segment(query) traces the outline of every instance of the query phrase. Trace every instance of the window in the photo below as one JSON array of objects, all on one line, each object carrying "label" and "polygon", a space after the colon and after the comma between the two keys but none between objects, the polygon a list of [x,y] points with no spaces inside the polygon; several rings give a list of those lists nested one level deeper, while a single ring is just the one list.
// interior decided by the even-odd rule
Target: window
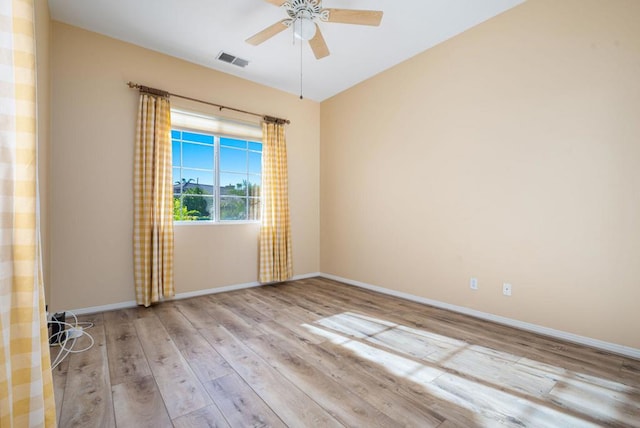
[{"label": "window", "polygon": [[[220,130],[220,120],[187,114],[183,112],[172,111],[172,136],[174,215],[174,221],[213,221],[218,222],[241,221],[256,221],[260,219],[260,207],[262,168],[262,143],[256,140],[256,127],[250,127],[254,138],[248,139],[247,135],[229,136],[214,131]],[[188,119],[195,119],[202,123],[190,123]]]}]

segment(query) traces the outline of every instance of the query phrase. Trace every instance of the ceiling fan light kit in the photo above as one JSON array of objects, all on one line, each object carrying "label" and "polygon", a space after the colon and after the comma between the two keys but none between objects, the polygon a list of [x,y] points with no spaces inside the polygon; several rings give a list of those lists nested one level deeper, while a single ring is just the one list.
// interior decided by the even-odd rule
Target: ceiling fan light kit
[{"label": "ceiling fan light kit", "polygon": [[309,41],[315,36],[316,32],[316,25],[311,18],[307,17],[302,17],[297,19],[293,22],[294,32],[295,37],[300,40]]}]

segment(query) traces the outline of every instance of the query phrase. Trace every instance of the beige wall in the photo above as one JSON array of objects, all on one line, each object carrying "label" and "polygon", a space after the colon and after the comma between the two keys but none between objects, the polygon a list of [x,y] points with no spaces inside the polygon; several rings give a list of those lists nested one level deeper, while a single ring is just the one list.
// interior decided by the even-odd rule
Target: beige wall
[{"label": "beige wall", "polygon": [[[321,104],[321,272],[618,344],[640,348],[640,227],[640,2],[633,0],[531,0]],[[501,295],[502,282],[513,283],[513,297]],[[469,277],[478,277],[480,290],[469,289]]]},{"label": "beige wall", "polygon": [[[54,310],[68,310],[134,300],[131,233],[132,229],[132,189],[133,143],[138,94],[124,85],[128,80],[178,93],[240,108],[290,119],[293,123],[287,127],[294,262],[295,275],[317,272],[319,268],[319,104],[202,67],[60,23],[52,22],[52,132],[51,155],[51,303]],[[175,281],[178,293],[257,281],[257,224],[177,226],[175,232]]]},{"label": "beige wall", "polygon": [[38,149],[38,166],[40,201],[40,221],[42,244],[43,277],[45,289],[45,300],[48,304],[50,298],[50,261],[49,250],[50,246],[49,233],[49,156],[50,134],[50,67],[49,62],[50,40],[50,18],[47,0],[36,0],[35,5],[36,62],[37,72],[37,127]]}]

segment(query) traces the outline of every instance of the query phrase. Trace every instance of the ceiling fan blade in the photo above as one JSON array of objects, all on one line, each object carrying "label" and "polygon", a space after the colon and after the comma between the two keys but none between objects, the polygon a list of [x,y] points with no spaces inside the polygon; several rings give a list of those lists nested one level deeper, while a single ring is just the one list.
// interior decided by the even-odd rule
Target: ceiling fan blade
[{"label": "ceiling fan blade", "polygon": [[311,39],[309,41],[310,46],[317,60],[325,57],[329,55],[330,53],[323,36],[318,25],[316,24],[316,32],[315,36]]},{"label": "ceiling fan blade", "polygon": [[379,26],[383,15],[383,11],[363,10],[341,9],[329,8],[323,10],[329,12],[328,22],[375,26]]},{"label": "ceiling fan blade", "polygon": [[268,2],[276,6],[281,6],[287,1],[285,0],[265,0]]},{"label": "ceiling fan blade", "polygon": [[287,29],[289,27],[285,23],[286,20],[282,20],[268,27],[252,36],[245,41],[248,43],[254,45],[258,45],[264,42],[270,38]]}]

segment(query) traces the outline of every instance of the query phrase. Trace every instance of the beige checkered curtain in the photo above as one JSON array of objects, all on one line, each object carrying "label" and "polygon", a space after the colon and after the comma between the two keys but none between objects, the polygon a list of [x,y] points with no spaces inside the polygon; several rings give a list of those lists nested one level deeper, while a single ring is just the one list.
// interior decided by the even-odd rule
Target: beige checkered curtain
[{"label": "beige checkered curtain", "polygon": [[168,97],[159,96],[141,92],[140,96],[135,145],[134,174],[134,272],[136,299],[138,305],[149,306],[175,294],[173,280],[173,216],[172,157],[170,131],[170,103]]},{"label": "beige checkered curtain", "polygon": [[289,280],[293,275],[289,203],[288,202],[288,182],[286,146],[284,125],[265,121],[262,126],[263,134],[262,210],[261,217],[259,267],[259,281],[265,283]]},{"label": "beige checkered curtain", "polygon": [[34,10],[33,0],[2,0],[0,4],[0,242],[0,424],[1,428],[53,427],[56,423],[53,389],[45,311],[44,293],[41,271],[37,193],[37,159]]}]

